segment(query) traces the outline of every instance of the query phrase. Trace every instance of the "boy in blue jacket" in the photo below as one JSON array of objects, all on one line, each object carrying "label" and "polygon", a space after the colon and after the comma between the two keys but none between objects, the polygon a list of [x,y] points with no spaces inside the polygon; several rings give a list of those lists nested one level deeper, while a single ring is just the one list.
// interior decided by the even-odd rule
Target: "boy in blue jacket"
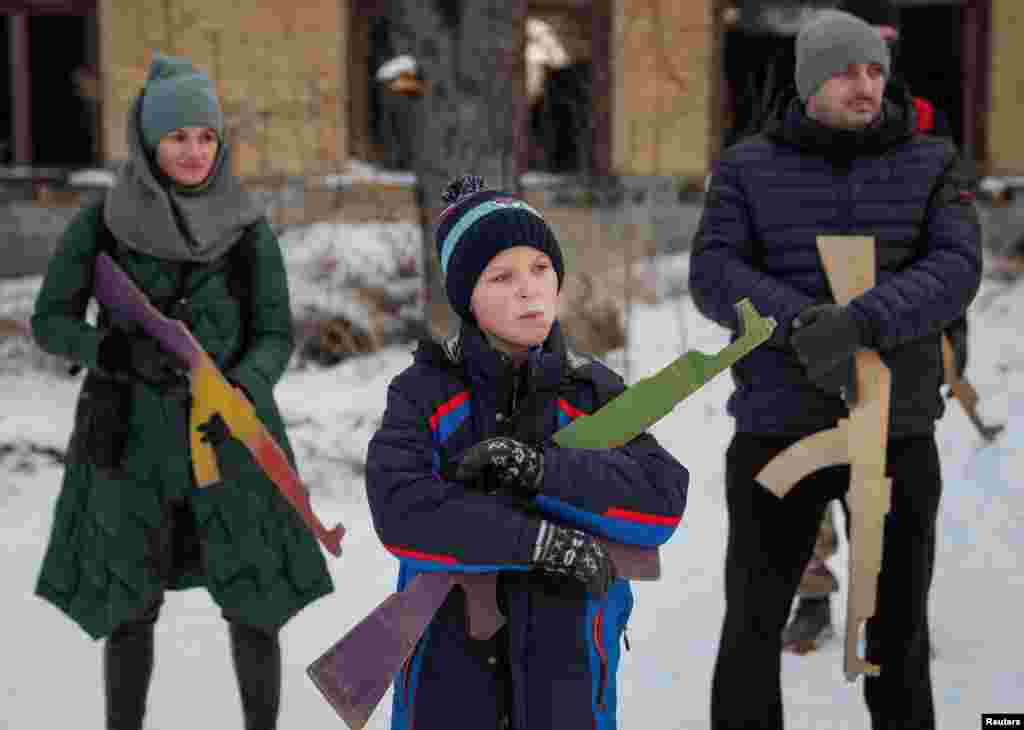
[{"label": "boy in blue jacket", "polygon": [[468,176],[449,186],[435,235],[448,299],[461,320],[460,332],[445,343],[423,342],[414,355],[414,363],[391,382],[383,423],[368,446],[367,491],[375,528],[384,546],[400,560],[399,590],[420,571],[499,572],[498,602],[508,622],[490,641],[473,640],[467,634],[463,593],[452,591],[394,683],[393,730],[452,726],[541,730],[573,727],[616,728],[616,676],[621,638],[634,601],[628,581],[615,577],[613,565],[595,535],[635,545],[658,546],[673,534],[685,507],[689,472],[647,433],[620,448],[604,450],[558,449],[550,437],[578,415],[591,413],[624,389],[622,380],[602,364],[568,351],[555,318],[564,271],[560,245],[540,214],[520,199],[484,187],[481,178]]}]

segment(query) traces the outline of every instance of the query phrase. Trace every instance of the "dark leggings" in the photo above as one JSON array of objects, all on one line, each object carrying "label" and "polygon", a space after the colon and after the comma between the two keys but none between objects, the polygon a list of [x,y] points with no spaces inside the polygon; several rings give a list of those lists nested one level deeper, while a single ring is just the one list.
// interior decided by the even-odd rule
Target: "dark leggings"
[{"label": "dark leggings", "polygon": [[[106,701],[106,730],[141,730],[154,661],[154,630],[160,607],[158,603],[136,620],[123,624],[114,631],[105,643],[103,660]],[[241,697],[246,730],[275,730],[279,711],[281,680],[281,657],[278,633],[228,621],[233,661]]]}]

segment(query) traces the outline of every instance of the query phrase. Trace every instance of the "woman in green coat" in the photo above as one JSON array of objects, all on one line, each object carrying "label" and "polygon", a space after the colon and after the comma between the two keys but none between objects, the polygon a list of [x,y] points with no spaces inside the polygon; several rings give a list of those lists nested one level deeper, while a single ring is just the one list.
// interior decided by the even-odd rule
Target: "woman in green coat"
[{"label": "woman in green coat", "polygon": [[231,173],[221,110],[210,79],[184,59],[157,55],[128,119],[129,157],[103,204],[82,210],[67,229],[47,271],[32,320],[34,337],[42,348],[89,369],[79,397],[65,475],[36,592],[73,618],[92,638],[106,638],[103,655],[108,730],[140,730],[152,668],[154,626],[165,591],[205,585],[227,619],[247,730],[275,728],[282,680],[278,629],[302,608],[333,589],[318,543],[237,440],[217,444],[223,481],[201,490],[193,480],[188,438],[189,389],[178,363],[142,332],[116,328],[101,308],[94,324],[87,315],[96,256],[108,251],[162,312],[182,320],[229,379],[253,403],[260,418],[294,461],[272,390],[286,368],[294,343],[285,269],[279,244],[259,209]]}]

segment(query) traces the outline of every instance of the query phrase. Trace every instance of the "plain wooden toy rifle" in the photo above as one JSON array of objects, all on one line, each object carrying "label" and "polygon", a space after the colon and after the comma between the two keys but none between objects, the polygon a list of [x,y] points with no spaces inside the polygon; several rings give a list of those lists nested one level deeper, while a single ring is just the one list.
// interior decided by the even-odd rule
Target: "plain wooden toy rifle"
[{"label": "plain wooden toy rifle", "polygon": [[[846,419],[841,419],[836,427],[810,435],[781,452],[758,473],[757,480],[781,499],[804,477],[824,467],[841,464],[850,464],[850,485],[847,499],[850,513],[849,565],[850,581],[848,595],[844,658],[844,674],[850,682],[861,674],[878,675],[882,668],[859,655],[862,626],[876,613],[877,589],[883,546],[885,518],[890,509],[891,480],[885,476],[891,390],[891,374],[876,352],[862,348],[855,355],[857,398]],[[875,282],[875,243],[872,237],[836,236],[818,236],[817,245],[836,303],[845,304],[872,287]]]}]

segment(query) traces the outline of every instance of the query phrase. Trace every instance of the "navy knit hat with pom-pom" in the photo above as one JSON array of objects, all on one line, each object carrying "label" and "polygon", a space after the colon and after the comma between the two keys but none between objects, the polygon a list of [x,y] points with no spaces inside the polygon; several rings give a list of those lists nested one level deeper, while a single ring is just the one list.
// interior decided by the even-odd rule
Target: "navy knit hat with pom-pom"
[{"label": "navy knit hat with pom-pom", "polygon": [[478,279],[492,258],[503,251],[521,245],[531,246],[547,254],[550,258],[561,287],[564,276],[563,256],[558,241],[540,213],[523,201],[505,192],[484,189],[483,179],[477,176],[465,176],[449,184],[442,198],[448,205],[439,216],[435,232],[435,239],[449,302],[456,313],[466,321],[473,321],[470,305],[472,293]]}]

